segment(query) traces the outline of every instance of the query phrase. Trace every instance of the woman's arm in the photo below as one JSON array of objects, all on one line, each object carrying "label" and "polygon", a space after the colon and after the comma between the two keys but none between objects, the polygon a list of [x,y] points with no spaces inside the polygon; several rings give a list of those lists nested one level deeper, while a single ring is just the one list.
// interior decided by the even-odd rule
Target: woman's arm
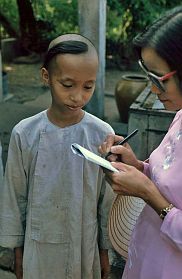
[{"label": "woman's arm", "polygon": [[[139,171],[134,167],[123,164],[124,163],[113,162],[112,165],[121,171],[117,173],[111,172],[106,172],[106,176],[107,180],[110,184],[115,192],[119,194],[139,197],[141,198],[156,211],[160,219],[161,210],[169,206],[171,202],[165,198],[160,192],[156,186],[146,175]],[[167,214],[163,221],[161,218],[161,226],[160,231],[161,235],[165,240],[171,244],[178,250],[182,251],[182,211],[174,206]]]}]

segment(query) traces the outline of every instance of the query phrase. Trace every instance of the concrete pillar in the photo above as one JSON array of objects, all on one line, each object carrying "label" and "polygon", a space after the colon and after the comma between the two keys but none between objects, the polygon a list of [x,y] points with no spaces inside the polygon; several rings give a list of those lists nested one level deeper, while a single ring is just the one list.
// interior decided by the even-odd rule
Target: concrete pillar
[{"label": "concrete pillar", "polygon": [[99,57],[99,69],[97,77],[96,88],[93,96],[91,100],[87,106],[86,105],[86,110],[100,118],[104,119],[104,100],[105,78],[105,44],[106,22],[106,0],[78,0],[79,25],[81,35],[84,35],[92,41],[96,47],[98,51]]}]

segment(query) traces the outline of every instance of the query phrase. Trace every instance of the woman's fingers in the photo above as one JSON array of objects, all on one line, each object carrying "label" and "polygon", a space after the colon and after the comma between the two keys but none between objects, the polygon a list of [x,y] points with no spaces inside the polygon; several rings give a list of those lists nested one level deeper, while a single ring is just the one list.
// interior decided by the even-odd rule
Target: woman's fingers
[{"label": "woman's fingers", "polygon": [[[130,169],[132,167],[130,166],[120,162],[111,162],[112,166],[121,171],[125,171],[124,172]],[[114,177],[114,174],[113,175]]]},{"label": "woman's fingers", "polygon": [[123,139],[123,137],[111,134],[109,134],[106,138],[106,139],[99,147],[99,152],[102,154],[107,154],[110,150],[113,145],[117,142]]},{"label": "woman's fingers", "polygon": [[137,159],[134,153],[129,145],[129,144],[126,143],[125,145],[112,146],[111,148],[111,152],[117,156],[117,160],[111,160],[114,161],[119,161],[129,165],[132,166],[136,167],[138,170],[141,167],[141,169],[142,169],[143,164],[142,162],[142,167],[141,165],[140,167],[141,162]]},{"label": "woman's fingers", "polygon": [[124,194],[124,193],[121,188],[121,186],[114,183],[112,179],[108,174],[106,177],[106,180],[112,188],[112,189],[115,194]]},{"label": "woman's fingers", "polygon": [[117,146],[112,146],[110,151],[114,154],[121,155],[124,153],[128,152],[126,148],[124,146],[120,145],[115,145]]},{"label": "woman's fingers", "polygon": [[111,186],[114,192],[118,194],[127,195],[138,196],[138,193],[140,196],[140,191],[143,188],[142,183],[143,174],[136,169],[135,167],[127,165],[123,163],[117,162],[112,162],[111,164],[120,171],[118,172],[106,173],[106,179]]},{"label": "woman's fingers", "polygon": [[103,155],[107,153],[110,151],[107,152],[107,143],[105,140],[102,144],[101,146],[100,144],[98,151],[99,149],[99,152]]},{"label": "woman's fingers", "polygon": [[118,155],[114,154],[110,154],[112,155],[107,156],[107,160],[111,162],[119,161],[118,160]]}]

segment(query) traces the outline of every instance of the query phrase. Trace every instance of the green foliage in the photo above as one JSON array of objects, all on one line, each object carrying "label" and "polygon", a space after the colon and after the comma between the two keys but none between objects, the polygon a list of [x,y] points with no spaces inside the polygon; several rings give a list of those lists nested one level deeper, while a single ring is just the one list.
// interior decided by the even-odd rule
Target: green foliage
[{"label": "green foliage", "polygon": [[38,20],[46,22],[52,26],[52,30],[47,35],[50,39],[53,37],[57,36],[57,35],[69,32],[74,32],[78,31],[78,26],[77,5],[77,0],[64,0],[60,1],[56,0],[40,0],[38,1],[34,0],[33,3],[35,13]]},{"label": "green foliage", "polygon": [[6,15],[6,16],[11,22],[14,27],[17,26],[18,20],[18,10],[16,2],[16,0],[1,0],[0,2],[1,2],[0,6],[1,12],[2,14]]},{"label": "green foliage", "polygon": [[154,1],[142,0],[127,0],[123,1],[115,0],[108,0],[107,3],[108,8],[107,17],[107,38],[124,43],[130,41],[137,33],[142,31],[146,26],[150,24],[165,11],[180,4],[178,0],[168,1],[170,0],[158,0]]},{"label": "green foliage", "polygon": [[[118,52],[118,48],[128,49],[132,38],[140,32],[164,11],[180,4],[181,1],[177,0],[170,1],[168,0],[157,0],[153,1],[143,0],[107,0],[107,12],[106,35],[108,49],[112,52]],[[54,37],[67,32],[78,32],[78,15],[77,8],[78,0],[31,0],[32,4],[36,20],[37,20],[40,37],[45,41],[49,41]],[[11,23],[17,32],[19,31],[19,18],[16,0],[0,0],[1,4],[1,12]],[[5,32],[1,27],[1,35],[4,36]]]},{"label": "green foliage", "polygon": [[[18,25],[19,17],[18,12],[18,8],[16,2],[16,0],[0,0],[0,10],[2,14],[6,16],[7,20],[11,23],[12,27],[17,31],[17,34],[19,30]],[[2,37],[6,37],[7,36],[6,29],[5,31],[0,23],[0,33]]]},{"label": "green foliage", "polygon": [[[57,35],[69,32],[78,32],[78,25],[77,4],[77,0],[31,0],[35,17],[38,23],[38,27],[39,31],[41,37],[46,40],[50,40]],[[1,11],[3,15],[5,15],[9,22],[11,22],[16,31],[20,30],[19,29],[19,18],[17,5],[16,0],[1,0]],[[6,36],[5,31],[2,27],[1,34],[4,38]]]},{"label": "green foliage", "polygon": [[129,9],[124,10],[123,8],[122,12],[120,12],[117,10],[112,10],[108,5],[107,10],[107,15],[106,34],[106,38],[115,41],[120,42],[120,41],[124,42],[127,41],[128,35],[128,29],[129,29],[133,19],[133,17]]},{"label": "green foliage", "polygon": [[142,0],[127,0],[123,1],[115,0],[107,0],[107,18],[106,35],[108,50],[111,49],[111,44],[114,45],[112,52],[117,54],[121,55],[121,50],[123,56],[129,56],[132,54],[132,50],[131,43],[132,39],[148,25],[150,24],[164,12],[170,8],[180,5],[179,0],[175,0],[171,1],[167,0],[158,0],[154,1]]}]

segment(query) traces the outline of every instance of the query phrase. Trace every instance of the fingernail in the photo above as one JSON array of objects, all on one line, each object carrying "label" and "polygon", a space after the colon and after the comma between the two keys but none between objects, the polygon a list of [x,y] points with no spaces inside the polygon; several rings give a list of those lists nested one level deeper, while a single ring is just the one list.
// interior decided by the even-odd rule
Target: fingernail
[{"label": "fingernail", "polygon": [[111,152],[115,150],[115,147],[113,145],[111,148]]},{"label": "fingernail", "polygon": [[106,147],[106,151],[107,153],[111,150],[110,149],[109,147]]}]

